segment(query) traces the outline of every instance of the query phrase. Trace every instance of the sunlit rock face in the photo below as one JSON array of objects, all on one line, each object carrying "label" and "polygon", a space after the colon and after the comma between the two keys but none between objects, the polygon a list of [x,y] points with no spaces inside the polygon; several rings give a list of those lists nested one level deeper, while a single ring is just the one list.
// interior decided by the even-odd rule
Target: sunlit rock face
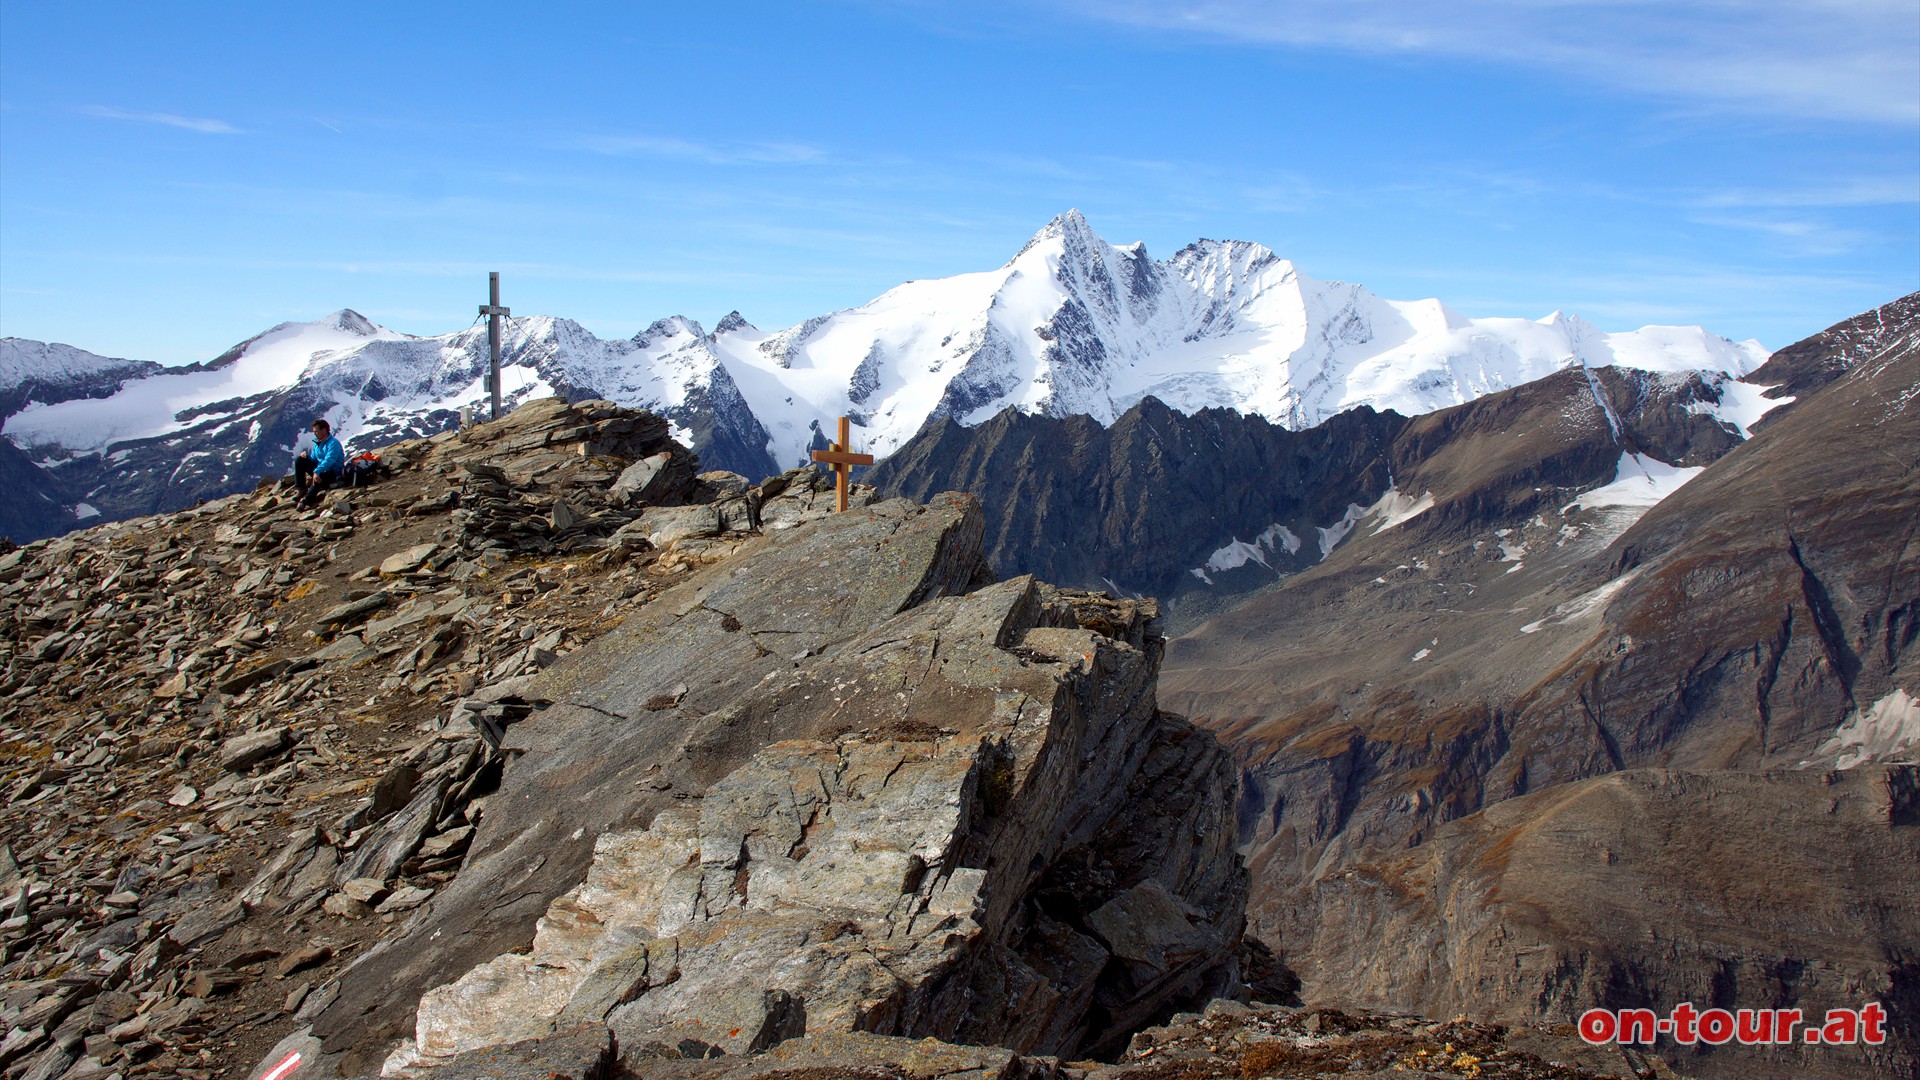
[{"label": "sunlit rock face", "polygon": [[[802,1034],[858,1030],[1061,1054],[1115,1047],[1162,1010],[1235,989],[1247,876],[1233,849],[1234,768],[1216,741],[1155,704],[1161,648],[1153,604],[1056,589],[1026,577],[986,584],[978,505],[962,496],[922,505],[896,499],[772,534],[672,590],[544,677],[533,693],[555,704],[508,730],[506,746],[518,749],[458,886],[382,958],[344,981],[342,999],[317,1027],[339,1047],[365,1039],[369,1023],[413,1009],[412,1039],[387,1062],[390,1072],[596,1022],[610,1026],[623,1053],[706,1046],[737,1055]],[[440,931],[485,924],[476,914],[512,906],[530,888],[551,889],[526,938],[495,930],[491,952],[454,948]],[[394,974],[432,972],[412,997],[396,991]]]}]

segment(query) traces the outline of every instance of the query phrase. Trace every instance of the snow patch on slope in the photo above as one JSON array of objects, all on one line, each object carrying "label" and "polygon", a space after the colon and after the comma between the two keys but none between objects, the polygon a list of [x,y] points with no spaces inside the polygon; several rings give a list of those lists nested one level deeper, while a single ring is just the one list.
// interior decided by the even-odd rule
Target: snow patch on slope
[{"label": "snow patch on slope", "polygon": [[1364,521],[1375,521],[1369,535],[1386,531],[1417,517],[1433,507],[1436,503],[1430,491],[1416,498],[1390,487],[1379,499],[1365,508],[1351,502],[1340,519],[1329,526],[1317,529],[1322,560],[1326,557]]},{"label": "snow patch on slope", "polygon": [[1268,555],[1281,550],[1290,555],[1296,554],[1301,546],[1301,539],[1285,526],[1277,523],[1260,532],[1252,541],[1242,541],[1235,537],[1226,545],[1213,551],[1203,567],[1193,568],[1189,572],[1209,585],[1214,584],[1211,574],[1238,568],[1252,562],[1271,568]]},{"label": "snow patch on slope", "polygon": [[1720,396],[1719,402],[1691,402],[1686,407],[1689,413],[1710,415],[1736,429],[1743,438],[1750,437],[1752,427],[1769,412],[1797,400],[1792,396],[1770,398],[1765,396],[1768,388],[1739,381],[1725,376],[1709,373],[1704,377]]},{"label": "snow patch on slope", "polygon": [[1350,503],[1340,519],[1328,526],[1316,528],[1322,561],[1352,532],[1357,523],[1369,513],[1369,508],[1364,508],[1355,503]]},{"label": "snow patch on slope", "polygon": [[1864,711],[1858,712],[1836,729],[1818,751],[1821,756],[1833,755],[1835,768],[1850,769],[1873,761],[1910,759],[1914,749],[1920,746],[1920,700],[1908,694],[1906,690],[1897,688]]},{"label": "snow patch on slope", "polygon": [[1617,467],[1615,479],[1608,484],[1589,490],[1563,508],[1563,514],[1577,506],[1589,509],[1632,508],[1643,512],[1670,495],[1703,471],[1704,467],[1684,467],[1671,465],[1638,453],[1623,453]]},{"label": "snow patch on slope", "polygon": [[1556,606],[1546,617],[1519,627],[1522,633],[1531,634],[1545,628],[1562,625],[1590,615],[1602,609],[1607,602],[1640,574],[1642,570],[1638,568],[1579,597]]},{"label": "snow patch on slope", "polygon": [[1373,528],[1372,533],[1377,534],[1391,529],[1424,513],[1436,504],[1431,492],[1424,493],[1417,498],[1390,489],[1369,511],[1370,515],[1378,516],[1380,520]]}]

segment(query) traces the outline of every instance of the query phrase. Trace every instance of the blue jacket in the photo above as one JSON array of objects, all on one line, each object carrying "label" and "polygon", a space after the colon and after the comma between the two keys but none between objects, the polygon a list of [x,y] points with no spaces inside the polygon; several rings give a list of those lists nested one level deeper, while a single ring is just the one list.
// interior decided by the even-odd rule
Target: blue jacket
[{"label": "blue jacket", "polygon": [[316,473],[336,472],[342,470],[346,460],[343,447],[337,437],[329,436],[326,440],[317,442],[314,446],[312,454]]}]

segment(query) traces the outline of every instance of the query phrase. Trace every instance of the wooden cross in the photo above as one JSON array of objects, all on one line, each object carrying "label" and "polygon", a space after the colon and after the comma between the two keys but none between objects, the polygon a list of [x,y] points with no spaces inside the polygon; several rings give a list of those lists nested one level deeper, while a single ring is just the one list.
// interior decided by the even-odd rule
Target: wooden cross
[{"label": "wooden cross", "polygon": [[852,465],[872,465],[876,459],[870,454],[850,453],[850,422],[848,417],[842,415],[838,421],[838,442],[832,443],[827,451],[815,450],[810,453],[813,461],[828,464],[835,475],[835,512],[845,512],[848,508],[849,479]]}]

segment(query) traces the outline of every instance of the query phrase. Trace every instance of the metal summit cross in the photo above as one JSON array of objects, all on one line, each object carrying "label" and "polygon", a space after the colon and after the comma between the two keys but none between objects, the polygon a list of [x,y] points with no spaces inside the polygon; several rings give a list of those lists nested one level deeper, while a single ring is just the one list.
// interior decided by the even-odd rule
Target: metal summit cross
[{"label": "metal summit cross", "polygon": [[813,450],[810,457],[816,462],[827,464],[835,474],[835,512],[845,512],[848,508],[849,481],[852,465],[873,465],[875,458],[870,454],[850,453],[850,422],[848,417],[842,415],[838,421],[838,441],[830,445],[828,450]]},{"label": "metal summit cross", "polygon": [[500,305],[499,272],[489,272],[489,303],[478,308],[479,314],[488,317],[488,336],[490,361],[488,385],[491,392],[491,419],[498,420],[501,414],[500,363],[500,318],[510,316],[510,309]]}]

